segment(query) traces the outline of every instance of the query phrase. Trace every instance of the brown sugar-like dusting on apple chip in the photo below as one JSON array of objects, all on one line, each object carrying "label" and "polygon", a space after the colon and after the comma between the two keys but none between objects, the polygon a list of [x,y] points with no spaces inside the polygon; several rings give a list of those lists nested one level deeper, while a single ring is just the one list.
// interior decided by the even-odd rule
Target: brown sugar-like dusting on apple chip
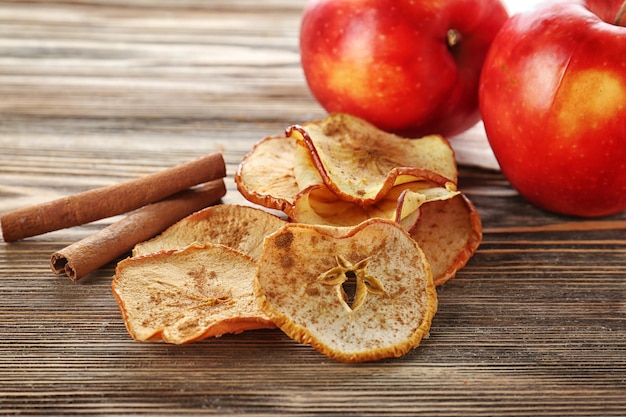
[{"label": "brown sugar-like dusting on apple chip", "polygon": [[183,344],[228,333],[237,333],[247,330],[276,327],[261,310],[253,295],[253,286],[256,264],[251,258],[226,246],[209,245],[191,245],[182,250],[166,252],[158,252],[135,258],[128,258],[118,263],[112,286],[114,295],[120,308],[128,333],[137,341],[162,341],[174,344]]},{"label": "brown sugar-like dusting on apple chip", "polygon": [[361,205],[369,205],[379,200],[394,186],[423,178],[425,172],[430,172],[433,181],[441,183],[457,181],[457,170],[453,152],[448,142],[440,136],[434,135],[416,139],[403,138],[380,130],[362,119],[346,114],[333,114],[319,121],[307,123],[301,126],[295,125],[287,129],[287,134],[306,146],[312,161],[311,166],[315,168],[328,188],[343,200],[354,202]]},{"label": "brown sugar-like dusting on apple chip", "polygon": [[257,260],[260,255],[264,237],[281,227],[286,221],[270,213],[257,208],[232,204],[223,204],[221,205],[211,206],[190,215],[171,226],[161,234],[150,240],[139,243],[133,248],[133,256],[138,256],[156,252],[183,248],[194,243],[203,244],[208,243],[221,244],[237,250]]},{"label": "brown sugar-like dusting on apple chip", "polygon": [[437,305],[437,296],[429,264],[424,254],[415,241],[397,223],[378,218],[368,220],[354,227],[344,228],[294,223],[285,226],[266,238],[263,253],[259,259],[254,290],[263,311],[289,336],[302,343],[310,345],[330,358],[347,362],[361,362],[401,356],[417,346],[428,333]]},{"label": "brown sugar-like dusting on apple chip", "polygon": [[454,198],[431,203],[422,207],[420,217],[411,233],[426,255],[431,266],[435,284],[442,285],[454,277],[457,271],[463,268],[476,251],[482,239],[482,226],[480,216],[469,199],[461,194]]}]

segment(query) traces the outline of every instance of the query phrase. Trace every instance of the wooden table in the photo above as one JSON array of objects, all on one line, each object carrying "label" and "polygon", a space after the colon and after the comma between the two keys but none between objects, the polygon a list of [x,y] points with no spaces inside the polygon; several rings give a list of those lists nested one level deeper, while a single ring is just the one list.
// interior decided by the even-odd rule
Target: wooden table
[{"label": "wooden table", "polygon": [[[76,284],[52,274],[48,262],[51,253],[112,223],[113,218],[12,243],[0,242],[0,414],[41,415],[116,415],[127,414],[174,415],[250,414],[257,415],[433,415],[626,416],[626,213],[609,218],[582,220],[546,214],[523,201],[497,171],[462,166],[460,186],[481,211],[485,235],[479,251],[457,278],[439,289],[439,308],[428,340],[401,359],[354,365],[335,362],[273,330],[253,331],[183,346],[135,342],[128,336],[110,288],[115,261]],[[0,1],[0,212],[145,175],[213,151],[223,151],[228,169],[226,202],[245,203],[234,186],[233,173],[246,152],[262,136],[281,133],[285,126],[318,118],[325,114],[308,93],[298,62],[297,35],[303,0],[212,0],[208,1],[116,0],[58,2],[34,1]]]}]

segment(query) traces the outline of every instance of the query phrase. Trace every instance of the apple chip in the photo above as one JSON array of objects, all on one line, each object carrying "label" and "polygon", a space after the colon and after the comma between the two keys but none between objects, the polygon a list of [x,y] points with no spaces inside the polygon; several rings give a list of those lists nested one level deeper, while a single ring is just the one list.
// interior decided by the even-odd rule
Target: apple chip
[{"label": "apple chip", "polygon": [[[329,189],[343,200],[362,205],[369,205],[381,199],[393,186],[418,180],[424,177],[424,172],[429,172],[441,183],[457,181],[457,169],[452,148],[445,139],[437,135],[428,136],[418,139],[403,138],[380,130],[362,119],[346,114],[335,113],[317,122],[291,126],[287,130],[287,135],[306,146],[311,162],[300,162],[303,166],[316,171]],[[304,153],[299,153],[300,160],[305,158]]]},{"label": "apple chip", "polygon": [[311,157],[309,150],[302,141],[298,141],[294,155],[294,170],[295,180],[300,190],[304,190],[309,187],[313,187],[324,184],[323,179],[319,172],[316,168]]},{"label": "apple chip", "polygon": [[284,224],[284,220],[268,212],[253,207],[231,204],[223,204],[209,207],[190,215],[171,226],[160,235],[148,241],[139,243],[133,248],[133,256],[138,256],[165,250],[180,249],[194,243],[202,244],[207,243],[221,244],[237,250],[251,257],[256,260],[261,254],[263,240],[265,236],[275,231]]},{"label": "apple chip", "polygon": [[162,341],[175,344],[184,344],[210,337],[256,329],[276,327],[260,309],[253,295],[253,286],[256,264],[251,258],[226,246],[209,244],[204,246],[192,245],[182,250],[152,253],[144,256],[126,259],[118,263],[112,285],[113,293],[119,305],[127,329],[132,338],[138,341]]},{"label": "apple chip", "polygon": [[475,253],[482,239],[482,227],[480,217],[472,203],[463,195],[461,194],[451,199],[436,201],[422,207],[420,216],[411,235],[418,243],[426,255],[431,266],[435,284],[439,286],[453,278],[458,270],[462,268]]},{"label": "apple chip", "polygon": [[235,180],[238,190],[247,200],[265,207],[282,211],[288,214],[296,195],[300,190],[295,180],[293,159],[296,148],[296,142],[284,136],[269,136],[257,143],[241,162],[235,175]]},{"label": "apple chip", "polygon": [[395,221],[401,224],[409,232],[414,226],[419,216],[419,209],[423,204],[452,198],[459,194],[454,184],[447,182],[444,188],[425,180],[417,180],[412,182],[393,187],[382,199],[371,205],[364,206],[351,202],[344,201],[322,184],[311,186],[299,194],[295,201],[291,217],[293,221],[302,223],[341,226],[354,226],[369,218],[378,217]]},{"label": "apple chip", "polygon": [[437,296],[429,264],[424,254],[415,241],[395,222],[377,218],[368,220],[356,226],[343,228],[295,223],[288,224],[266,238],[263,252],[258,262],[254,291],[263,311],[288,335],[299,342],[307,344],[331,358],[347,362],[361,362],[401,356],[417,346],[428,333],[437,305]]}]

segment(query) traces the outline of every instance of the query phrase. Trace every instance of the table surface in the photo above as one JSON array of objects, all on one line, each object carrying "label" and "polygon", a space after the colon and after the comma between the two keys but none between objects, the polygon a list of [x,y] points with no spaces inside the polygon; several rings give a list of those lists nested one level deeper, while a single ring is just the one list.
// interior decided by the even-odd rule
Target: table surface
[{"label": "table surface", "polygon": [[[576,219],[547,214],[524,202],[497,171],[465,165],[460,166],[460,188],[473,200],[482,217],[485,237],[477,253],[455,279],[438,289],[439,307],[427,341],[402,358],[362,364],[341,364],[289,339],[279,330],[252,331],[182,346],[134,342],[128,335],[110,287],[115,261],[78,283],[53,275],[48,266],[51,253],[112,223],[112,218],[11,243],[0,242],[0,414],[63,415],[93,414],[206,415],[216,414],[293,415],[452,415],[626,416],[626,213],[603,219]],[[246,203],[234,187],[233,172],[252,145],[264,136],[281,133],[286,126],[319,118],[325,114],[308,93],[298,62],[297,35],[303,0],[213,0],[209,1],[111,0],[62,2],[34,1],[0,1],[0,213],[154,172],[214,151],[223,151],[228,166],[226,203]]]}]

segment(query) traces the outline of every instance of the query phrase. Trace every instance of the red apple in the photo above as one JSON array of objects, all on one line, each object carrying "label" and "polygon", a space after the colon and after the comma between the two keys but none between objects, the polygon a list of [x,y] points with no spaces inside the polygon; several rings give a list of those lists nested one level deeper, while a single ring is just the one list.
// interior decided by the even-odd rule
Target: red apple
[{"label": "red apple", "polygon": [[562,214],[587,217],[610,215],[626,210],[626,30],[623,16],[618,17],[623,0],[565,0],[513,16],[504,26],[494,41],[484,64],[479,94],[481,111],[488,138],[503,173],[523,197],[540,208]]},{"label": "red apple", "polygon": [[474,125],[480,118],[478,107],[478,85],[482,63],[492,40],[509,15],[499,0],[313,0],[308,3],[303,15],[300,36],[301,65],[312,94],[327,111],[349,113],[362,118],[384,130],[408,137],[417,137],[430,134],[454,135]]}]

